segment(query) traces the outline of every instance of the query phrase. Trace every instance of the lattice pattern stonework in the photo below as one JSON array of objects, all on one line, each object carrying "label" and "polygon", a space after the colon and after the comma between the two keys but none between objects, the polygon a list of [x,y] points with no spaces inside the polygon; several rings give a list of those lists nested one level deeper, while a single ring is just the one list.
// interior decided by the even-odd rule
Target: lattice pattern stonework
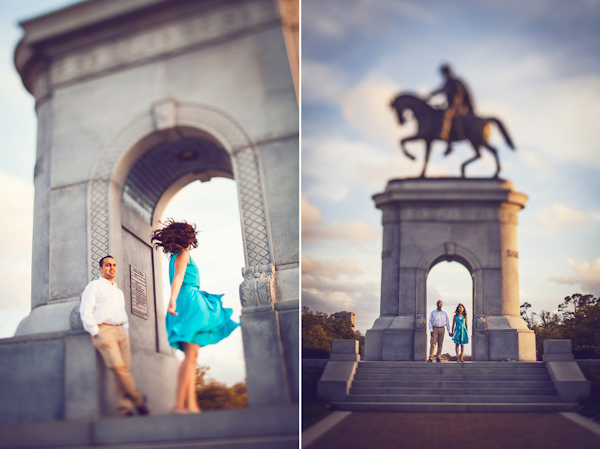
[{"label": "lattice pattern stonework", "polygon": [[258,162],[255,153],[250,147],[241,151],[236,154],[236,163],[238,171],[240,190],[240,197],[242,208],[242,218],[246,242],[248,265],[265,265],[270,263],[270,252],[266,219],[263,206],[264,202],[260,182]]}]

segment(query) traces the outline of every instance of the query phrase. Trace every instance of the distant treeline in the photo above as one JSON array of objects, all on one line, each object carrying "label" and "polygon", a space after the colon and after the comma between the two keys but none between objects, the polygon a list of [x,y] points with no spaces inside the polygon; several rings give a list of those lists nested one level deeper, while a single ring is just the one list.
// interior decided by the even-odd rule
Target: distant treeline
[{"label": "distant treeline", "polygon": [[353,330],[349,316],[336,316],[317,311],[313,312],[308,307],[302,306],[302,358],[319,358],[328,359],[331,352],[331,343],[333,339],[354,339],[359,341],[359,345],[364,346],[364,337],[360,332]]},{"label": "distant treeline", "polygon": [[240,408],[244,408],[248,406],[246,382],[239,382],[230,387],[206,376],[210,368],[205,366],[198,366],[197,371],[196,392],[199,405],[202,410],[236,409]]},{"label": "distant treeline", "polygon": [[521,305],[521,316],[527,323],[529,328],[535,332],[536,342],[537,359],[542,361],[543,349],[543,341],[551,339],[571,339],[573,352],[576,359],[600,359],[600,300],[592,295],[576,293],[570,296],[565,297],[563,302],[558,305],[558,313],[554,314],[543,309],[539,315],[534,312],[528,313],[532,305],[526,302]]}]

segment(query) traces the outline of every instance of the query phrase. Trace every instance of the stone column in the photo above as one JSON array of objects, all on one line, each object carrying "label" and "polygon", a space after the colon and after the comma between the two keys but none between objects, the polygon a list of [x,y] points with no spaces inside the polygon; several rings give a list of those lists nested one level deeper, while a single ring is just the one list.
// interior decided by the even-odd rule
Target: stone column
[{"label": "stone column", "polygon": [[271,264],[248,267],[241,270],[245,280],[240,286],[240,296],[243,308],[241,317],[244,354],[246,363],[247,377],[246,381],[250,406],[260,406],[291,403],[287,381],[287,376],[281,337],[276,296],[275,277],[275,267]]},{"label": "stone column", "polygon": [[535,360],[535,336],[520,317],[518,273],[517,214],[525,205],[527,196],[514,190],[510,182],[497,179],[472,179],[439,178],[435,179],[407,179],[391,180],[383,193],[374,196],[376,206],[383,211],[383,233],[382,278],[380,316],[366,335],[365,356],[366,360],[426,360],[428,333],[426,322],[426,281],[429,270],[440,261],[458,261],[469,270],[473,278],[472,348],[474,360]]}]

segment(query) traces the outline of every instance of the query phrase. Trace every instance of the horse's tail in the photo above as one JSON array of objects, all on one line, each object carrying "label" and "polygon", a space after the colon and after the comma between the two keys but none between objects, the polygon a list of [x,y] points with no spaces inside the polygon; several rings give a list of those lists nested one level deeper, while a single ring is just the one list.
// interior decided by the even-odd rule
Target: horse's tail
[{"label": "horse's tail", "polygon": [[515,150],[515,147],[511,139],[500,120],[499,120],[495,118],[491,117],[486,119],[486,120],[494,122],[498,127],[503,135],[508,145],[511,149]]}]

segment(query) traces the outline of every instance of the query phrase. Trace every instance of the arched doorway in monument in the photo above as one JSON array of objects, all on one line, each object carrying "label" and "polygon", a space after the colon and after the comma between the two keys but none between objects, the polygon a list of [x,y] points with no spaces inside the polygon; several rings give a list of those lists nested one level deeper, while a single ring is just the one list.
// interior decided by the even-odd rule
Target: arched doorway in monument
[{"label": "arched doorway in monument", "polygon": [[[164,324],[166,309],[163,299],[164,283],[162,277],[163,255],[151,247],[150,237],[153,231],[158,228],[168,203],[187,185],[196,181],[207,182],[214,178],[229,180],[233,184],[232,207],[238,209],[243,218],[229,240],[238,242],[243,255],[230,281],[238,286],[243,279],[241,269],[259,263],[268,266],[272,258],[267,227],[259,157],[254,147],[234,121],[214,111],[203,111],[203,107],[178,105],[177,110],[177,121],[206,122],[205,129],[200,126],[176,126],[168,120],[166,128],[160,129],[160,112],[157,108],[135,120],[123,129],[99,156],[88,188],[89,210],[89,258],[90,278],[95,274],[94,265],[101,255],[110,253],[117,259],[120,268],[117,280],[124,293],[130,318],[130,339],[132,344],[133,374],[147,390],[161,385],[168,389],[174,385],[177,364],[168,342]],[[238,304],[237,320],[241,310],[239,290],[230,295],[228,307]],[[242,355],[238,362],[245,374],[244,351],[238,347],[235,352]],[[103,390],[111,390],[110,380],[104,374]],[[102,404],[103,409],[110,410],[114,404]],[[190,208],[200,208],[204,206],[197,201]],[[243,338],[238,334],[238,344]],[[150,365],[155,372],[147,370]]]},{"label": "arched doorway in monument", "polygon": [[[444,261],[439,261],[432,266],[427,275],[426,293],[427,297],[426,304],[426,316],[428,320],[431,312],[436,309],[437,300],[443,300],[443,309],[447,314],[449,319],[450,331],[452,328],[452,321],[456,308],[460,302],[467,309],[469,325],[468,326],[469,344],[465,345],[464,354],[471,356],[472,329],[473,305],[473,277],[466,265],[456,261],[446,260]],[[450,336],[446,333],[443,343],[443,347],[442,354],[456,355],[455,345]]]},{"label": "arched doorway in monument", "polygon": [[[209,217],[228,204],[230,219],[232,208],[239,210],[239,203],[231,156],[220,142],[211,135],[196,129],[173,128],[168,134],[154,133],[146,137],[128,151],[117,166],[114,182],[120,193],[118,212],[112,221],[111,226],[121,226],[121,242],[116,234],[112,239],[115,256],[119,258],[126,275],[123,284],[126,298],[131,298],[131,336],[132,344],[150,349],[152,337],[150,329],[140,332],[144,328],[153,327],[155,331],[154,345],[157,351],[170,354],[164,326],[166,312],[165,291],[169,292],[169,280],[163,275],[169,260],[160,252],[151,247],[150,234],[160,226],[160,221],[173,214],[169,214],[169,205],[174,199],[176,207],[179,192],[185,195],[190,188],[196,190],[197,196],[190,198],[176,209],[176,219],[194,222],[200,231],[212,229],[213,236],[199,236],[199,243],[214,247],[204,252],[196,250],[193,255],[200,268],[210,266],[210,259],[216,264],[223,255],[217,253],[219,244],[213,240],[222,240],[222,249],[233,243],[234,248],[229,248],[237,267],[232,270],[225,267],[218,274],[231,276],[228,282],[229,298],[224,298],[226,306],[236,310],[235,319],[239,321],[241,306],[239,299],[240,268],[244,266],[242,235],[238,211],[236,224],[227,229],[221,228],[215,237],[215,224]],[[153,288],[153,292],[138,293],[141,302],[136,305],[136,292],[140,287],[136,277],[143,277],[148,288]],[[237,348],[228,347],[229,351],[235,351],[243,366],[243,354],[240,331],[236,330]],[[213,192],[212,198],[198,183],[210,184],[214,178],[214,184],[221,187],[221,192]],[[215,358],[214,350],[208,348],[202,351],[208,358],[200,358],[198,363],[209,365]],[[208,277],[217,270],[201,271],[202,278]],[[225,293],[215,286],[211,293]],[[206,278],[206,287],[211,285],[211,281]],[[224,344],[230,346],[234,339]]]}]

